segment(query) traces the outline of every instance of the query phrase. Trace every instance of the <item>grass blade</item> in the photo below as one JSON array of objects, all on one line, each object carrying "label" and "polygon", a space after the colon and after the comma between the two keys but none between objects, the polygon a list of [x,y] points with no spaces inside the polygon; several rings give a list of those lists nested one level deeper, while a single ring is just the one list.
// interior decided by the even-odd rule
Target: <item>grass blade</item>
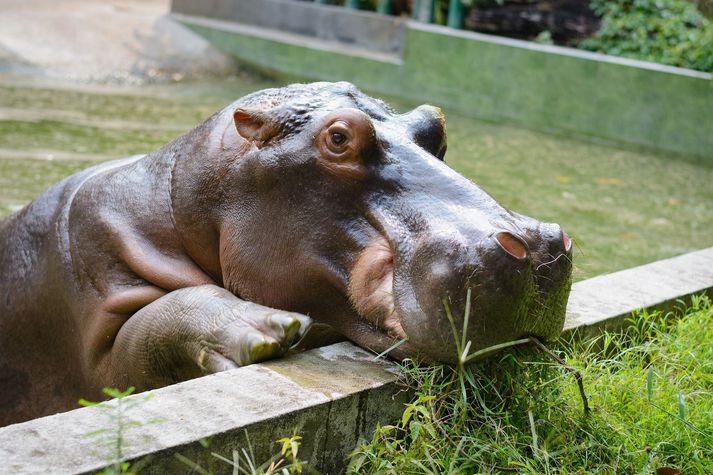
[{"label": "grass blade", "polygon": [[[471,309],[471,288],[468,288],[467,291],[465,308],[464,313],[464,320],[463,327],[461,344],[461,348],[466,348],[466,339],[468,331],[469,321],[469,317]],[[467,353],[467,350],[463,350],[464,351],[460,354]]]},{"label": "grass blade", "polygon": [[529,337],[524,339],[516,340],[495,345],[479,350],[469,355],[464,359],[463,364],[467,363],[473,359],[488,353],[496,351],[502,349],[523,344],[530,342]]},{"label": "grass blade", "polygon": [[532,411],[528,409],[528,417],[530,425],[532,440],[533,455],[537,455],[539,451],[538,441],[538,437],[535,425],[534,418]]},{"label": "grass blade", "polygon": [[443,298],[442,303],[451,327],[454,336],[454,340],[457,348],[457,354],[460,356],[462,352],[461,340],[458,335],[454,320],[449,303],[447,298]]},{"label": "grass blade", "polygon": [[647,373],[647,383],[646,381],[647,395],[648,401],[650,404],[652,400],[653,386],[653,367],[650,366]]},{"label": "grass blade", "polygon": [[401,340],[392,345],[388,348],[376,356],[374,357],[372,361],[376,361],[383,357],[395,349],[399,347],[409,340],[407,339],[409,338],[405,338]]}]

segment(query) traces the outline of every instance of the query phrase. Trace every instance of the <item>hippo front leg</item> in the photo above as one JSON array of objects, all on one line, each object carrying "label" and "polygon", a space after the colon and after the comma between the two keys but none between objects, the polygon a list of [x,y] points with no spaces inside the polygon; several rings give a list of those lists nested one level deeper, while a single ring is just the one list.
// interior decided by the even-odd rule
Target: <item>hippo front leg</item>
[{"label": "hippo front leg", "polygon": [[200,376],[254,363],[281,355],[302,337],[311,324],[310,318],[300,314],[278,310],[239,299],[225,289],[212,285],[203,285],[176,290],[158,299],[134,314],[120,329],[111,352],[111,364],[108,386],[135,386],[140,390],[159,387]]}]

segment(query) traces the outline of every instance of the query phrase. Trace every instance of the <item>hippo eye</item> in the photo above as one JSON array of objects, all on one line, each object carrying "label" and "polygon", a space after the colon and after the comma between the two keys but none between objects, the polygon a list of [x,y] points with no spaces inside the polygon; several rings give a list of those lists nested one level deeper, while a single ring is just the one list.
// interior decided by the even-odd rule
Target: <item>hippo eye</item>
[{"label": "hippo eye", "polygon": [[341,146],[347,139],[347,137],[343,134],[339,132],[333,132],[330,137],[332,143],[338,146]]},{"label": "hippo eye", "polygon": [[324,126],[314,138],[315,162],[321,170],[341,178],[360,180],[367,176],[368,168],[362,158],[370,157],[376,153],[376,132],[369,116],[365,113],[356,109],[344,108],[334,112],[325,118]]},{"label": "hippo eye", "polygon": [[342,121],[337,121],[331,125],[327,131],[327,135],[326,144],[329,151],[330,152],[336,155],[340,155],[346,152],[349,148],[350,136],[348,125]]}]

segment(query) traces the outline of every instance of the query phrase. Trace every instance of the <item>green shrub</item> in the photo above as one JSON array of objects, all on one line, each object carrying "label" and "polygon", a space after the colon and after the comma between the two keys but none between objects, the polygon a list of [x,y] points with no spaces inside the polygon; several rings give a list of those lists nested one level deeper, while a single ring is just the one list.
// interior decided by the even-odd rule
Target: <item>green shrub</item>
[{"label": "green shrub", "polygon": [[578,48],[614,55],[656,62],[669,65],[709,72],[713,72],[713,23],[702,15],[693,4],[685,0],[592,0],[592,8],[602,19],[601,27],[594,35],[579,44]]}]

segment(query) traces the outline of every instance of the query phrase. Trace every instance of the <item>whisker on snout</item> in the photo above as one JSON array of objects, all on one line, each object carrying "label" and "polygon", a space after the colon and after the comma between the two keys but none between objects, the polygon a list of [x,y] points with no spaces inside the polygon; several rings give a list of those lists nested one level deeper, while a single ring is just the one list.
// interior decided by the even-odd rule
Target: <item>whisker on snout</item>
[{"label": "whisker on snout", "polygon": [[542,263],[535,268],[535,271],[538,271],[541,267],[549,265],[554,263],[564,256],[565,259],[569,259],[569,258],[565,253],[561,254],[555,258],[549,261],[545,262]]}]

